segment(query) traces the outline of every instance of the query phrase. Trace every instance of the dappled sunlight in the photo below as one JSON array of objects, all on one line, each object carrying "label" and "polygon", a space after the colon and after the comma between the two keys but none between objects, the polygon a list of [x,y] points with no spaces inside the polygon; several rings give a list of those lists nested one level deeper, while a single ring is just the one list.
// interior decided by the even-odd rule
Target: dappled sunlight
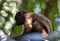
[{"label": "dappled sunlight", "polygon": [[1,14],[3,17],[7,17],[9,15],[3,10],[1,10]]},{"label": "dappled sunlight", "polygon": [[55,17],[55,21],[57,24],[57,31],[59,31],[60,33],[60,14],[56,14]]},{"label": "dappled sunlight", "polygon": [[0,1],[1,3],[1,0]]},{"label": "dappled sunlight", "polygon": [[37,14],[41,12],[41,8],[39,4],[35,4],[35,7],[34,12],[37,13]]},{"label": "dappled sunlight", "polygon": [[11,9],[7,6],[5,6],[2,8],[6,10],[7,11]]},{"label": "dappled sunlight", "polygon": [[9,19],[12,24],[16,23],[15,22],[14,18],[13,18],[11,15]]},{"label": "dappled sunlight", "polygon": [[55,17],[55,21],[58,22],[60,22],[60,14],[57,14],[53,17]]},{"label": "dappled sunlight", "polygon": [[55,20],[56,22],[60,22],[60,18],[56,18]]},{"label": "dappled sunlight", "polygon": [[7,21],[4,27],[8,35],[10,35],[11,30],[13,25],[12,24],[11,22]]},{"label": "dappled sunlight", "polygon": [[12,3],[12,1],[9,5],[11,13],[14,14],[15,14],[16,10],[17,11],[16,7],[17,7],[15,2]]},{"label": "dappled sunlight", "polygon": [[57,28],[57,32],[58,30],[60,33],[60,23]]},{"label": "dappled sunlight", "polygon": [[3,9],[7,11],[11,9],[8,7],[8,3],[4,3],[3,5]]},{"label": "dappled sunlight", "polygon": [[3,30],[0,29],[0,41],[15,41],[15,40],[9,37],[5,34]]},{"label": "dappled sunlight", "polygon": [[5,24],[6,21],[4,17],[0,17],[0,28],[2,28],[4,22]]},{"label": "dappled sunlight", "polygon": [[[14,41],[13,39],[11,39],[9,37],[11,33],[13,25],[14,26],[15,23],[15,20],[14,21],[15,13],[17,12],[18,9],[17,8],[18,7],[18,3],[14,1],[14,2],[10,0],[6,0],[6,2],[3,2],[3,1],[5,1],[5,0],[0,0],[1,4],[0,8],[1,10],[0,10],[0,28],[1,30],[0,30],[0,41]],[[2,2],[1,1],[2,1]],[[2,2],[3,2],[3,3]]]},{"label": "dappled sunlight", "polygon": [[7,38],[6,39],[7,35],[5,35],[5,34],[0,28],[0,35],[1,41],[5,41]]},{"label": "dappled sunlight", "polygon": [[4,24],[6,21],[4,17],[1,17],[1,20]]}]

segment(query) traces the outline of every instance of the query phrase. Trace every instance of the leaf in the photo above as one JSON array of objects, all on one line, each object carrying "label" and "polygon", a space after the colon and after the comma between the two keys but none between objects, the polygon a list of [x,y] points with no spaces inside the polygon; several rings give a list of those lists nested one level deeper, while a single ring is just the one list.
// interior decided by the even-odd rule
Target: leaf
[{"label": "leaf", "polygon": [[23,27],[21,26],[14,25],[14,27],[12,29],[12,36],[15,37],[22,35],[23,31]]}]

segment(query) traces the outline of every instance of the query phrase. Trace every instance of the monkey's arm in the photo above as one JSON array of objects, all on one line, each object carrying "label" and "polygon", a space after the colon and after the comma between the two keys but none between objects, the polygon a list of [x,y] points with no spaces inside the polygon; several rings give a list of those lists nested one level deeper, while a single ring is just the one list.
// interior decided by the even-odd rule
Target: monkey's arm
[{"label": "monkey's arm", "polygon": [[41,33],[44,38],[49,35],[47,34],[49,33],[47,33],[45,28],[44,30],[44,28],[39,22],[35,21],[34,23],[35,29],[36,31]]}]

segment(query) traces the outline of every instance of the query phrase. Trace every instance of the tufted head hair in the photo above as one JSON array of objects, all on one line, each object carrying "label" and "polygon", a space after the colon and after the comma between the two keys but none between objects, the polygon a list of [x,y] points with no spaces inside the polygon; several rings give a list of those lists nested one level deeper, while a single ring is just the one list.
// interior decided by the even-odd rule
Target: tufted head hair
[{"label": "tufted head hair", "polygon": [[24,24],[25,19],[24,16],[26,12],[22,11],[18,11],[15,16],[16,25],[19,25],[17,26]]}]

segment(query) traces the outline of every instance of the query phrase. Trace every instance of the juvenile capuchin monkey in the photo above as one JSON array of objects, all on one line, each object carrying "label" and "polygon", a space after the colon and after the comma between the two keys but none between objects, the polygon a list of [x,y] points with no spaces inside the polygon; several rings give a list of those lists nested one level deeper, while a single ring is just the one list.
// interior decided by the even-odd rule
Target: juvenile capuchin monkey
[{"label": "juvenile capuchin monkey", "polygon": [[29,12],[22,11],[18,11],[15,16],[16,25],[21,26],[19,25],[24,25],[24,30],[23,34],[35,31],[41,33],[43,37],[49,36],[48,35],[50,32],[51,34],[51,23],[48,18],[41,14],[37,14]]}]

